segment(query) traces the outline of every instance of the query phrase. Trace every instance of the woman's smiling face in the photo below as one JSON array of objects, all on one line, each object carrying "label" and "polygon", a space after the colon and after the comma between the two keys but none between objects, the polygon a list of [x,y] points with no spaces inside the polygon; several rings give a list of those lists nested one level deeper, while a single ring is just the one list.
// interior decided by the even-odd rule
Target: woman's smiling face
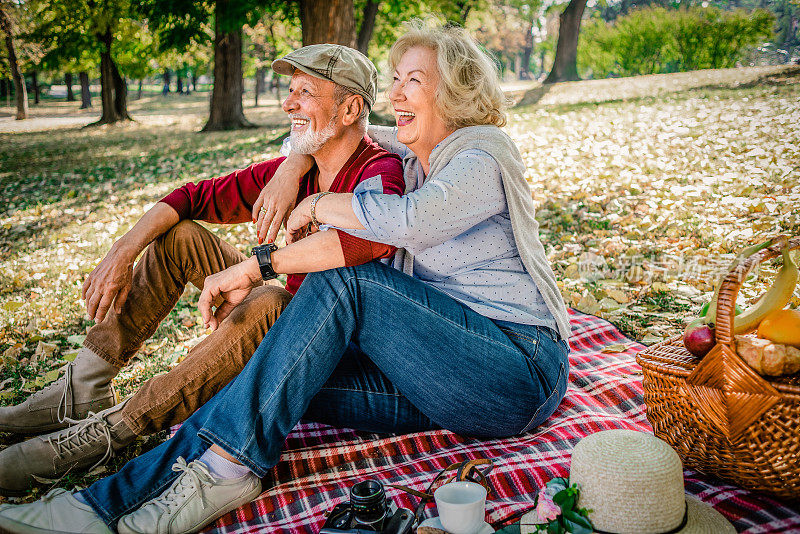
[{"label": "woman's smiling face", "polygon": [[428,156],[435,146],[452,132],[440,116],[435,106],[435,96],[439,81],[435,52],[427,47],[415,46],[406,51],[395,68],[393,84],[389,94],[389,98],[394,108],[398,129],[397,138],[427,163]]}]

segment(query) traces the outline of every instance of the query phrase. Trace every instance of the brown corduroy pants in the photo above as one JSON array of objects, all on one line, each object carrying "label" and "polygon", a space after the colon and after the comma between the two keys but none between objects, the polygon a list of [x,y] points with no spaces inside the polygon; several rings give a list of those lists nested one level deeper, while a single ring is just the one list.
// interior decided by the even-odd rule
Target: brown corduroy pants
[{"label": "brown corduroy pants", "polygon": [[[276,286],[264,285],[257,288],[220,324],[219,328],[190,350],[186,358],[170,371],[147,380],[124,406],[122,416],[128,426],[139,435],[154,433],[183,421],[212,397],[241,371],[267,332],[291,299],[291,293]],[[205,278],[244,260],[243,254],[193,221],[183,221],[150,244],[134,268],[131,289],[121,313],[117,314],[112,307],[103,321],[90,329],[84,342],[85,346],[107,361],[119,367],[125,366],[176,304],[188,282],[202,289]]]}]

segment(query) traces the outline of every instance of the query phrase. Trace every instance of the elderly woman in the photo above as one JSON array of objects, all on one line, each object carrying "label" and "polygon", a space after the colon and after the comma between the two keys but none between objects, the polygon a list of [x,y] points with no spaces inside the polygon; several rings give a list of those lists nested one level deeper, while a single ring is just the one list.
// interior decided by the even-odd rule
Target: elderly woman
[{"label": "elderly woman", "polygon": [[[390,51],[394,78],[389,94],[397,118],[396,142],[402,143],[408,193],[403,197],[386,195],[366,181],[351,194],[318,194],[296,206],[287,223],[288,242],[299,238],[310,226],[341,229],[355,236],[404,248],[391,267],[378,262],[311,273],[237,378],[184,423],[174,437],[78,494],[56,490],[36,503],[0,510],[0,526],[27,532],[109,532],[109,526],[123,533],[190,533],[260,494],[260,480],[277,461],[286,436],[301,419],[376,432],[411,432],[442,428],[464,435],[489,438],[522,434],[545,421],[566,393],[569,320],[538,235],[529,188],[523,176],[524,166],[512,140],[498,128],[504,124],[503,96],[494,64],[462,30],[412,24]],[[200,304],[205,321],[214,328],[219,318],[211,315],[210,302],[219,295],[235,305],[260,275],[259,266],[252,258],[207,280]]]}]

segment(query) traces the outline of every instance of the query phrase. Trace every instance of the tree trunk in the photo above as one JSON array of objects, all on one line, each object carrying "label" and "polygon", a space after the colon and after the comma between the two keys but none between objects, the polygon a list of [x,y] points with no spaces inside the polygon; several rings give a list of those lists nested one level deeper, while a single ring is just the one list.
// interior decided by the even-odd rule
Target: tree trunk
[{"label": "tree trunk", "polygon": [[582,15],[588,0],[572,0],[559,17],[559,32],[554,63],[550,73],[545,80],[544,84],[579,80],[577,69],[577,46]]},{"label": "tree trunk", "polygon": [[264,91],[265,81],[265,70],[262,66],[256,69],[255,76],[254,107],[258,107],[259,103],[259,98],[260,94]]},{"label": "tree trunk", "polygon": [[190,76],[191,83],[192,87],[192,91],[197,92],[197,78],[196,74],[193,70]]},{"label": "tree trunk", "polygon": [[66,101],[71,102],[76,100],[72,87],[73,83],[73,76],[71,72],[67,72],[65,75],[65,83],[67,91]]},{"label": "tree trunk", "polygon": [[531,76],[530,65],[533,48],[533,23],[531,22],[527,27],[525,42],[521,56],[521,68],[519,71],[519,79],[524,80],[530,80]]},{"label": "tree trunk", "polygon": [[92,107],[88,73],[82,70],[79,74],[79,79],[81,87],[81,105],[80,109],[84,109]]},{"label": "tree trunk", "polygon": [[120,75],[111,56],[111,45],[113,38],[111,31],[97,36],[102,45],[100,66],[101,78],[101,92],[102,114],[100,119],[93,125],[110,124],[126,120],[131,120],[127,112],[127,88],[124,80]]},{"label": "tree trunk", "polygon": [[168,69],[164,69],[163,75],[162,76],[163,78],[162,95],[166,95],[170,92],[171,74]]},{"label": "tree trunk", "polygon": [[110,62],[110,52],[104,50],[101,54],[100,74],[101,88],[101,98],[102,114],[99,123],[103,124],[116,122],[121,119],[116,115],[116,111],[114,106],[113,85]]},{"label": "tree trunk", "polygon": [[138,100],[142,98],[143,88],[143,81],[141,78],[138,82],[138,88],[137,95],[136,99]]},{"label": "tree trunk", "polygon": [[117,113],[121,120],[132,120],[127,111],[127,83],[124,77],[121,76],[116,65],[113,61],[109,54],[109,59],[111,60],[112,74],[112,78],[114,86],[114,106]]},{"label": "tree trunk", "polygon": [[15,116],[16,120],[22,120],[27,118],[28,109],[27,94],[24,79],[20,72],[15,49],[12,37],[12,26],[10,18],[0,5],[0,29],[5,35],[5,41],[9,65],[14,82],[16,97],[17,112]]},{"label": "tree trunk", "polygon": [[7,79],[3,79],[2,90],[0,90],[0,98],[4,98],[6,107],[10,107],[10,99],[12,90],[11,87],[12,81]]},{"label": "tree trunk", "polygon": [[537,78],[544,74],[545,70],[546,52],[544,48],[543,47],[541,51],[540,52],[539,73],[537,74]]},{"label": "tree trunk", "polygon": [[209,131],[230,130],[255,126],[244,117],[242,100],[243,90],[242,63],[242,30],[241,26],[233,30],[227,30],[225,24],[226,13],[229,8],[229,0],[216,0],[215,7],[214,80],[210,105],[210,114],[209,119],[202,131]]},{"label": "tree trunk", "polygon": [[176,93],[181,94],[184,92],[183,83],[183,79],[181,75],[180,74],[176,74]]},{"label": "tree trunk", "polygon": [[358,32],[356,48],[361,52],[366,55],[373,34],[377,12],[380,4],[380,0],[367,0],[364,11],[361,25]]},{"label": "tree trunk", "polygon": [[273,72],[272,83],[273,87],[274,85],[276,97],[279,105],[283,104],[282,103],[280,88],[280,76],[279,76],[274,73]]},{"label": "tree trunk", "polygon": [[16,120],[23,120],[27,118],[28,110],[27,91],[24,79],[19,71],[18,65],[10,33],[6,32],[6,45],[8,53],[8,59],[14,82],[16,106],[17,109],[15,117]]},{"label": "tree trunk", "polygon": [[38,70],[33,70],[31,74],[31,79],[33,88],[34,96],[34,104],[40,104],[40,87],[38,81]]},{"label": "tree trunk", "polygon": [[303,46],[324,43],[331,43],[354,47],[356,42],[354,15],[354,0],[300,0],[300,8]]}]

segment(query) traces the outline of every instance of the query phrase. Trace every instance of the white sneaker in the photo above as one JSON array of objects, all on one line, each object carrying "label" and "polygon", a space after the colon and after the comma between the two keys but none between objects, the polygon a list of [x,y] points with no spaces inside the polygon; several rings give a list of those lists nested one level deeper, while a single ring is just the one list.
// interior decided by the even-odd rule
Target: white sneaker
[{"label": "white sneaker", "polygon": [[4,504],[0,506],[0,532],[19,534],[114,534],[90,506],[77,500],[71,492],[61,488],[57,488],[50,491],[38,501],[32,503],[17,505]]},{"label": "white sneaker", "polygon": [[179,457],[171,469],[182,473],[163,493],[156,498],[143,504],[138,510],[121,518],[116,526],[119,534],[183,534],[196,532],[207,524],[228,512],[251,501],[261,493],[261,480],[252,473],[236,479],[218,479],[213,477],[204,463],[197,460],[187,464],[183,457]]}]

